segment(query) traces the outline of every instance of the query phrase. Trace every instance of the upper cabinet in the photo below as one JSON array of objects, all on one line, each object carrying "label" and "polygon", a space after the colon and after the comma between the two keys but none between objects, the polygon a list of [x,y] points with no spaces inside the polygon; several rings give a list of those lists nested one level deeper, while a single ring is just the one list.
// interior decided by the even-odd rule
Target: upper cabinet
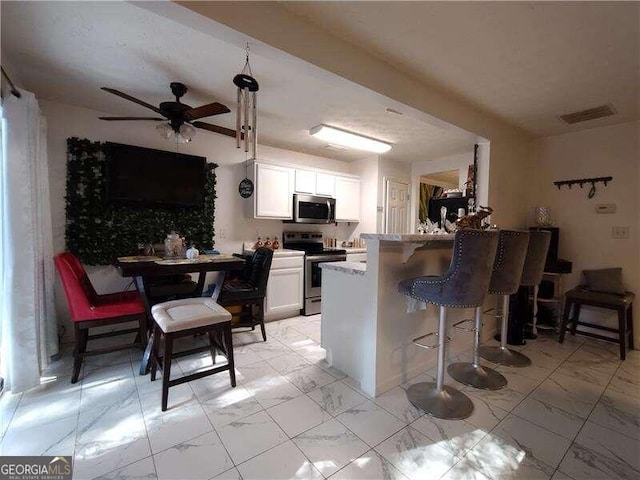
[{"label": "upper cabinet", "polygon": [[336,221],[351,222],[358,222],[360,218],[360,180],[355,178],[345,177],[335,177],[335,184],[336,214]]},{"label": "upper cabinet", "polygon": [[309,170],[305,170],[295,169],[295,193],[314,195],[327,196],[333,197],[335,194],[335,175],[317,172]]},{"label": "upper cabinet", "polygon": [[255,162],[250,170],[255,189],[251,201],[246,203],[250,209],[247,216],[259,219],[276,219],[289,220],[293,218],[293,193],[332,197],[336,199],[336,222],[358,222],[360,218],[360,180],[356,177],[295,168],[269,163]]},{"label": "upper cabinet", "polygon": [[307,170],[301,170],[295,169],[295,192],[298,193],[308,194],[312,195],[316,193],[316,172],[311,171]]},{"label": "upper cabinet", "polygon": [[333,197],[335,196],[335,190],[336,176],[328,174],[320,173],[316,173],[316,194],[321,195]]},{"label": "upper cabinet", "polygon": [[295,172],[292,168],[264,163],[254,163],[254,178],[255,192],[253,196],[254,201],[253,218],[280,219],[293,219],[293,203],[292,198],[294,187],[294,180]]}]

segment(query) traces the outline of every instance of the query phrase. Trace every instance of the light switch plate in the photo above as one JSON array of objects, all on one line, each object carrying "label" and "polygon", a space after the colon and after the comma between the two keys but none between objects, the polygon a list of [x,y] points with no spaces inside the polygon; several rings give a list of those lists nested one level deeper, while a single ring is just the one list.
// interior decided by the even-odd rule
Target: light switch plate
[{"label": "light switch plate", "polygon": [[629,237],[629,227],[627,226],[612,226],[612,238],[617,239],[628,239]]},{"label": "light switch plate", "polygon": [[612,204],[600,204],[596,205],[596,213],[607,214],[611,214],[616,213],[617,207],[618,206],[614,203],[610,203]]}]

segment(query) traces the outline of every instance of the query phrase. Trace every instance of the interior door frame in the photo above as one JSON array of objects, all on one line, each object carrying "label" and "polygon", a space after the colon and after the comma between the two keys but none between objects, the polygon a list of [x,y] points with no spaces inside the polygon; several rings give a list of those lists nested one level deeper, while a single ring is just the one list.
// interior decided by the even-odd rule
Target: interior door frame
[{"label": "interior door frame", "polygon": [[384,187],[383,191],[384,197],[384,206],[382,228],[383,226],[383,233],[387,233],[387,221],[389,198],[389,182],[393,182],[405,185],[407,186],[407,201],[406,199],[407,207],[407,227],[410,231],[411,227],[410,222],[411,198],[411,182],[408,182],[391,177],[386,177],[386,175],[383,179],[383,183]]}]

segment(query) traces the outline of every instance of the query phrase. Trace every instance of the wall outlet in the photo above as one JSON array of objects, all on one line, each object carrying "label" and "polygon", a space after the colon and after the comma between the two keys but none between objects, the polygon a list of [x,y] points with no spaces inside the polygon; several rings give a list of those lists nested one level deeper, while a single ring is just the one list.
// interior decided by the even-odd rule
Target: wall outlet
[{"label": "wall outlet", "polygon": [[227,228],[222,226],[218,229],[217,235],[218,239],[223,240],[225,240],[227,236]]},{"label": "wall outlet", "polygon": [[596,205],[596,213],[605,214],[611,214],[616,213],[617,207],[618,206],[614,203],[610,204],[600,204]]},{"label": "wall outlet", "polygon": [[627,226],[612,226],[612,238],[617,239],[628,239],[629,237],[629,227]]}]

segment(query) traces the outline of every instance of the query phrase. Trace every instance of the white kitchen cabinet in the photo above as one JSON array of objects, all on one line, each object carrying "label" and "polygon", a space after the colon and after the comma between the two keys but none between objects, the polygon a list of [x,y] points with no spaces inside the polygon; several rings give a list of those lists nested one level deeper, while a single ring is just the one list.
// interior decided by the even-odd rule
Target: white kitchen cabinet
[{"label": "white kitchen cabinet", "polygon": [[308,194],[312,195],[316,193],[316,173],[312,171],[306,170],[301,170],[295,169],[295,192],[298,193]]},{"label": "white kitchen cabinet", "polygon": [[295,174],[295,193],[333,197],[335,194],[335,175],[317,172],[309,170],[302,170],[296,169]]},{"label": "white kitchen cabinet", "polygon": [[303,308],[303,297],[304,277],[303,258],[305,257],[301,257],[273,258],[272,265],[267,286],[267,290],[265,314],[267,317],[284,316],[288,313],[297,314],[299,310]]},{"label": "white kitchen cabinet", "polygon": [[292,197],[294,186],[294,171],[292,168],[269,164],[255,163],[254,197],[254,218],[279,219],[292,219],[293,215],[293,206]]},{"label": "white kitchen cabinet", "polygon": [[336,214],[336,221],[351,222],[359,222],[360,216],[360,180],[355,178],[343,177],[335,177],[335,184]]},{"label": "white kitchen cabinet", "polygon": [[335,183],[336,177],[333,175],[321,173],[316,173],[316,188],[315,193],[318,195],[334,197],[335,195]]},{"label": "white kitchen cabinet", "polygon": [[347,253],[346,257],[346,261],[355,262],[366,262],[367,258],[367,254],[365,253]]}]

